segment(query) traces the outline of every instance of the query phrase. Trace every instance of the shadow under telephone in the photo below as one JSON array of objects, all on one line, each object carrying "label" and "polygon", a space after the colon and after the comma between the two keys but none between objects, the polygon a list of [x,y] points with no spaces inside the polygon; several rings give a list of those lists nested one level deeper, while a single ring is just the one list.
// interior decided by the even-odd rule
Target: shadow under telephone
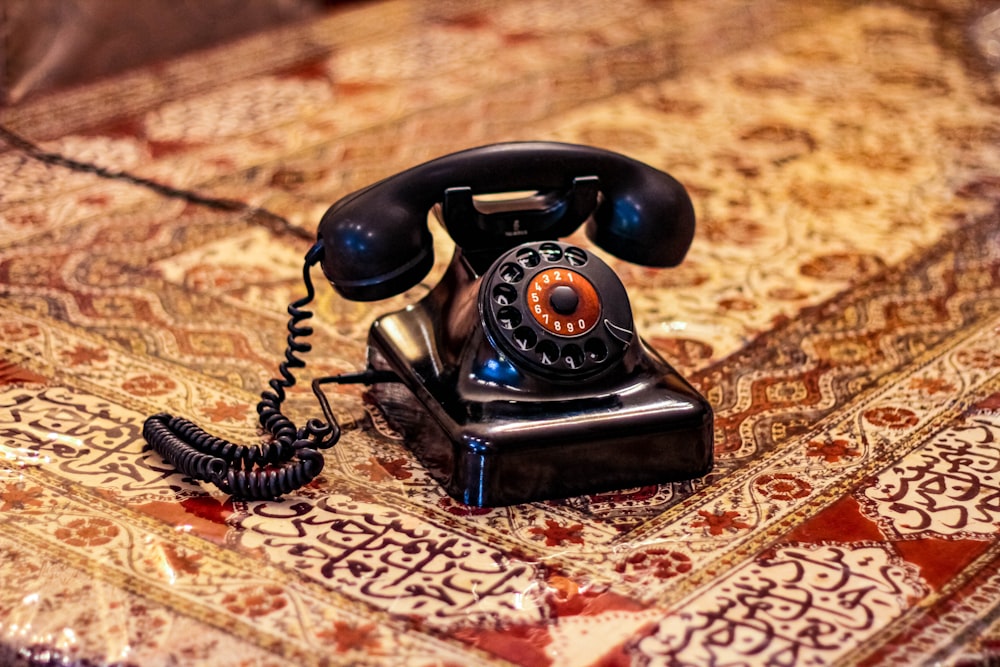
[{"label": "shadow under telephone", "polygon": [[[667,174],[622,155],[585,146],[545,142],[496,144],[444,156],[386,179],[338,200],[324,215],[302,271],[307,295],[291,305],[286,358],[258,405],[261,426],[271,439],[255,446],[238,445],[210,435],[185,419],[159,413],[146,420],[143,437],[184,475],[215,483],[221,490],[246,499],[276,498],[312,481],[324,466],[321,450],[338,442],[340,430],[321,388],[329,382],[363,382],[411,450],[451,496],[466,504],[493,506],[607,491],[706,475],[713,465],[713,417],[710,405],[636,334],[626,289],[608,265],[587,249],[562,241],[583,224],[590,241],[624,261],[664,268],[680,264],[694,236],[693,205],[682,185]],[[311,329],[301,324],[313,314],[303,308],[315,297],[309,271],[317,262],[337,292],[349,300],[370,301],[394,296],[418,284],[433,266],[433,244],[426,216],[433,209],[457,246],[442,280],[419,302],[377,319],[369,330],[367,371],[312,380],[326,421],[313,419],[299,429],[281,411],[286,389],[296,383],[291,369],[303,367]],[[519,193],[498,200],[481,195]]]}]

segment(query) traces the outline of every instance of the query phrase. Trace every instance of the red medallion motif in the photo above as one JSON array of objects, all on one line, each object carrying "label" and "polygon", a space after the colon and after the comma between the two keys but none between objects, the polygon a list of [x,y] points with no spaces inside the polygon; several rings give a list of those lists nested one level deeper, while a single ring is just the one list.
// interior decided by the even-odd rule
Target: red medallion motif
[{"label": "red medallion motif", "polygon": [[534,539],[544,539],[546,546],[551,547],[561,546],[565,544],[584,544],[584,540],[581,534],[583,530],[583,525],[578,523],[567,526],[562,525],[556,521],[551,519],[545,519],[546,527],[534,526],[529,531]]},{"label": "red medallion motif", "polygon": [[345,653],[351,651],[360,651],[371,653],[377,652],[380,646],[379,642],[375,636],[376,628],[374,624],[353,624],[341,621],[335,621],[330,628],[317,632],[317,637],[325,643],[334,646],[337,653]]},{"label": "red medallion motif", "polygon": [[170,568],[176,573],[181,573],[189,575],[194,575],[198,574],[202,557],[201,553],[191,552],[169,543],[162,544],[162,554]]},{"label": "red medallion motif", "polygon": [[109,543],[118,535],[119,529],[113,522],[100,518],[77,518],[55,530],[55,537],[71,546],[80,547],[95,547]]},{"label": "red medallion motif", "polygon": [[131,377],[121,385],[124,390],[133,395],[142,397],[157,396],[166,394],[175,389],[177,385],[175,381],[163,375],[157,374],[145,374]]},{"label": "red medallion motif", "polygon": [[699,510],[697,514],[703,518],[691,523],[691,527],[699,527],[706,528],[709,534],[716,536],[721,535],[726,532],[734,533],[743,530],[752,529],[751,525],[741,520],[739,512],[733,511],[720,511],[712,512],[703,510]]},{"label": "red medallion motif", "polygon": [[875,426],[893,429],[902,429],[909,428],[917,424],[919,420],[918,415],[909,409],[892,406],[883,406],[866,411],[862,414],[868,422]]},{"label": "red medallion motif", "polygon": [[806,455],[813,457],[818,457],[829,463],[833,463],[838,462],[845,458],[853,458],[860,455],[859,450],[852,446],[850,442],[844,439],[835,439],[831,440],[816,440],[808,443]]},{"label": "red medallion motif", "polygon": [[949,382],[941,378],[929,377],[918,377],[912,379],[909,386],[924,393],[931,395],[935,395],[941,393],[951,393],[955,391],[955,386]]},{"label": "red medallion motif", "polygon": [[221,602],[231,613],[248,616],[252,618],[262,617],[284,608],[289,603],[281,587],[273,585],[267,586],[245,586],[223,596]]},{"label": "red medallion motif", "polygon": [[62,352],[62,357],[65,363],[71,366],[89,365],[95,362],[102,363],[108,361],[108,351],[105,349],[81,345],[77,345],[71,350],[66,350]]},{"label": "red medallion motif", "polygon": [[0,323],[0,340],[4,340],[10,343],[19,342],[38,336],[40,334],[40,330],[38,326],[32,323],[27,323],[12,321]]},{"label": "red medallion motif", "polygon": [[247,405],[236,403],[231,403],[221,400],[217,400],[215,406],[207,410],[209,418],[212,422],[235,421],[241,421],[247,418],[248,414]]},{"label": "red medallion motif", "polygon": [[622,574],[625,580],[631,582],[638,581],[648,575],[662,580],[671,578],[691,570],[692,564],[690,557],[681,552],[664,548],[653,548],[630,555],[627,559],[615,565],[616,571]]},{"label": "red medallion motif", "polygon": [[754,489],[768,499],[782,501],[790,501],[803,498],[812,493],[812,486],[805,480],[787,473],[763,474],[753,482]]},{"label": "red medallion motif", "polygon": [[40,507],[43,505],[41,498],[43,494],[43,489],[37,486],[27,487],[20,483],[9,483],[4,485],[0,491],[0,511],[6,512],[11,511],[19,511],[28,510],[34,507]]}]

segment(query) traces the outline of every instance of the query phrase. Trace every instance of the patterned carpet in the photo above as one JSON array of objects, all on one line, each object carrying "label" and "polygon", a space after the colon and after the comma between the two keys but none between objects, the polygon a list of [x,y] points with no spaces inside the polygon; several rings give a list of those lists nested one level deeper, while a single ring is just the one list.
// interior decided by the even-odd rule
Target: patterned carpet
[{"label": "patterned carpet", "polygon": [[[3,126],[91,170],[56,164],[8,136],[0,167],[0,664],[422,665],[642,665],[996,664],[1000,647],[1000,8],[961,0],[869,4],[681,3],[516,0],[502,4],[389,2],[347,7],[317,20],[0,111]],[[184,478],[146,448],[140,432],[145,416],[168,408],[228,437],[256,441],[254,405],[283,354],[287,303],[301,296],[301,261],[322,212],[339,196],[424,160],[465,147],[511,139],[548,139],[596,145],[630,155],[676,175],[693,196],[699,224],[692,250],[680,268],[656,271],[609,259],[629,290],[639,332],[708,398],[716,410],[716,467],[702,480],[488,510],[463,506],[444,495],[357,386],[328,390],[345,432],[319,479],[284,502],[239,502]],[[309,368],[322,375],[361,368],[370,320],[415,300],[427,286],[373,305],[344,301],[322,285]],[[289,399],[298,420],[317,414],[310,392],[296,387]],[[210,206],[171,196],[143,179],[215,198]],[[435,230],[438,263],[425,285],[433,285],[451,254],[447,237]]]}]

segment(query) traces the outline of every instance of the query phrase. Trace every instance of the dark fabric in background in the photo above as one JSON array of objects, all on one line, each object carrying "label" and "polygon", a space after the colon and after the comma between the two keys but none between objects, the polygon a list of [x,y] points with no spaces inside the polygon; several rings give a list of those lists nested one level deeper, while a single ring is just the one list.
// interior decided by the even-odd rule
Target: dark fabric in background
[{"label": "dark fabric in background", "polygon": [[157,0],[5,0],[0,6],[0,105],[12,105],[45,92],[111,75],[129,68],[152,63],[186,52],[215,45],[262,30],[313,16],[326,4],[323,0],[187,0],[176,2]]}]

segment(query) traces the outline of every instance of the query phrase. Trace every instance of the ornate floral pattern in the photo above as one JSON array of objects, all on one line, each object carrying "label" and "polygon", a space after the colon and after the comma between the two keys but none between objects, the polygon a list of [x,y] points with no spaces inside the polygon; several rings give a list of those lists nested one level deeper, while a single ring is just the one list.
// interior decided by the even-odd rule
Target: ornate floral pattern
[{"label": "ornate floral pattern", "polygon": [[[318,480],[282,502],[239,503],[185,479],[143,446],[142,418],[166,408],[240,441],[255,441],[253,406],[283,349],[286,304],[301,295],[302,241],[247,214],[191,205],[130,184],[43,164],[13,149],[0,152],[0,569],[0,661],[35,650],[81,662],[248,664],[664,664],[743,661],[913,663],[981,658],[995,636],[1000,564],[997,541],[1000,279],[997,76],[942,35],[963,34],[961,3],[805,7],[792,2],[622,3],[517,1],[512,3],[370,4],[295,29],[300,40],[259,49],[260,63],[232,63],[217,74],[190,66],[202,78],[165,87],[156,71],[94,88],[122,104],[109,124],[81,90],[50,98],[46,106],[5,110],[5,122],[44,139],[45,150],[266,208],[308,231],[335,197],[450,149],[526,136],[591,143],[629,154],[675,174],[693,194],[700,225],[688,259],[668,272],[611,261],[628,286],[640,333],[707,396],[716,410],[716,468],[703,479],[507,508],[471,508],[446,497],[357,388],[333,388],[328,395],[346,431]],[[372,306],[341,301],[320,288],[310,366],[331,374],[360,365]],[[288,392],[296,415],[316,410],[307,386]],[[449,241],[437,230],[432,285],[450,254]],[[410,303],[427,285],[376,306],[387,311]]]}]

